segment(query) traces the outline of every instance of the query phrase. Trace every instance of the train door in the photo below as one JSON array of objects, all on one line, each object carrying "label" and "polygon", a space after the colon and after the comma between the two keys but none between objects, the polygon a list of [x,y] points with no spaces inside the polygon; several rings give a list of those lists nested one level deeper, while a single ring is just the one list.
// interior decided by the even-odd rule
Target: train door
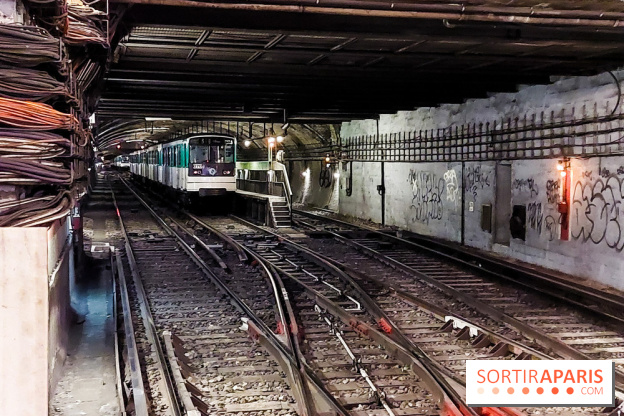
[{"label": "train door", "polygon": [[188,185],[187,181],[188,177],[188,139],[181,146],[181,165],[180,174],[181,186],[183,190],[186,190]]},{"label": "train door", "polygon": [[164,183],[163,172],[163,153],[162,146],[158,146],[157,155],[157,166],[158,164],[157,173],[157,181],[160,183]]}]

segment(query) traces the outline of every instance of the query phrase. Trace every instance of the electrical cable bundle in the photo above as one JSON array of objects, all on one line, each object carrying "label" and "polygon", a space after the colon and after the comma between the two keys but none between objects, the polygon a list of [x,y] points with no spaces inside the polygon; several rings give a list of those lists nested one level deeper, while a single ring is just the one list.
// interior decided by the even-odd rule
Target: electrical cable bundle
[{"label": "electrical cable bundle", "polygon": [[10,126],[34,130],[51,130],[60,129],[71,130],[78,125],[78,121],[74,116],[57,111],[49,105],[41,103],[9,99],[0,97],[0,124],[5,124]]},{"label": "electrical cable bundle", "polygon": [[75,0],[72,4],[68,4],[68,28],[65,37],[66,43],[70,45],[82,45],[88,43],[97,43],[108,47],[108,41],[105,33],[97,22],[99,17],[105,17],[106,14],[87,5]]},{"label": "electrical cable bundle", "polygon": [[41,225],[68,215],[73,205],[73,199],[70,192],[66,191],[62,191],[56,195],[31,197],[20,200],[13,200],[0,203],[0,227],[31,226]]},{"label": "electrical cable bundle", "polygon": [[72,180],[71,169],[67,167],[61,162],[41,161],[14,158],[0,157],[0,183],[4,183],[9,182],[13,184],[17,183],[30,185],[39,184],[45,184],[70,185]]},{"label": "electrical cable bundle", "polygon": [[41,64],[61,61],[61,42],[44,29],[38,27],[9,24],[0,24],[0,61],[14,65],[24,67],[32,67]]},{"label": "electrical cable bundle", "polygon": [[19,129],[0,129],[0,157],[28,159],[35,160],[47,160],[62,157],[69,157],[71,154],[71,140],[62,136],[49,132],[27,131]]},{"label": "electrical cable bundle", "polygon": [[31,69],[21,68],[6,68],[0,66],[0,71],[3,75],[0,78],[0,97],[31,101],[46,101],[59,96],[69,96],[69,92],[65,84],[51,76],[48,72]]}]

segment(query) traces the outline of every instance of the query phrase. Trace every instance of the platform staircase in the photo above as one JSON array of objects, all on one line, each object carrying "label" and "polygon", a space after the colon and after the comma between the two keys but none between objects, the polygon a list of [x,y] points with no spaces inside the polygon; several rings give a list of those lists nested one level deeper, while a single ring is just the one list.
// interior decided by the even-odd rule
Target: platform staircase
[{"label": "platform staircase", "polygon": [[291,227],[291,215],[290,207],[286,198],[281,198],[277,199],[270,199],[270,209],[273,221],[275,227],[280,228]]}]

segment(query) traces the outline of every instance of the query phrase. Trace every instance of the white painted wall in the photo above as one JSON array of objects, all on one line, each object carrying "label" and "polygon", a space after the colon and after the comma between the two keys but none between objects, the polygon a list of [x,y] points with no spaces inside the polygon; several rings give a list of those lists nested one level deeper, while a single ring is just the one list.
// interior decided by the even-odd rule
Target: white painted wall
[{"label": "white painted wall", "polygon": [[[594,280],[624,290],[624,160],[623,155],[587,158],[572,158],[572,176],[570,226],[570,241],[560,241],[559,213],[556,204],[557,186],[561,187],[560,173],[557,169],[557,159],[525,160],[512,161],[512,201],[496,201],[496,162],[465,162],[462,170],[461,163],[417,163],[391,162],[385,164],[386,202],[386,224],[454,241],[461,241],[461,215],[465,215],[464,240],[466,245],[499,252],[518,259]],[[575,109],[574,117],[611,114],[617,100],[617,87],[609,74],[605,73],[596,76],[565,78],[548,85],[522,86],[517,93],[494,94],[490,98],[470,100],[463,104],[456,104],[380,116],[379,120],[359,120],[343,123],[341,133],[342,139],[364,135],[409,132],[482,122],[498,127],[507,120],[534,114],[548,121],[553,111],[557,118],[563,109]],[[381,199],[375,187],[381,183],[379,162],[354,162],[353,195],[347,196],[344,191],[344,176],[341,180],[339,208],[341,213],[380,222],[381,216]],[[483,204],[492,204],[495,217],[496,207],[502,204],[523,205],[527,208],[526,240],[512,239],[508,247],[494,243],[494,235],[481,229],[481,213]],[[620,139],[622,131],[597,138],[602,143]],[[624,70],[614,73],[618,79],[624,79]],[[451,171],[460,186],[455,190]],[[614,122],[611,126],[624,129],[621,123]]]}]

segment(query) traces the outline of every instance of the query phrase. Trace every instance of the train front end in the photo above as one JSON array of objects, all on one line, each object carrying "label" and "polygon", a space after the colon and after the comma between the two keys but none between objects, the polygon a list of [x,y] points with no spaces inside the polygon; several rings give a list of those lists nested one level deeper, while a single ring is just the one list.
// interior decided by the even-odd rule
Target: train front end
[{"label": "train front end", "polygon": [[236,157],[236,144],[234,138],[225,136],[204,135],[190,138],[188,144],[188,169],[187,192],[197,192],[200,197],[225,195],[236,191],[235,167]]}]

